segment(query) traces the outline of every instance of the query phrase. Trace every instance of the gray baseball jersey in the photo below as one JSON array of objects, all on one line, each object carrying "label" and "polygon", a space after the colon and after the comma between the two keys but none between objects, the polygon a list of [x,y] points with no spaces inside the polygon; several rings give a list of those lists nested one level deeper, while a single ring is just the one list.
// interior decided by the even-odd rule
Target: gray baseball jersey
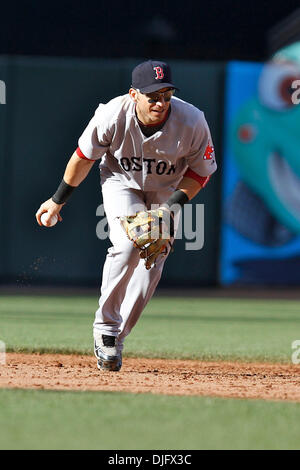
[{"label": "gray baseball jersey", "polygon": [[168,189],[176,189],[177,185],[188,168],[201,177],[210,176],[217,168],[212,141],[209,128],[202,111],[190,104],[176,97],[172,97],[170,114],[163,128],[150,137],[145,137],[140,128],[135,111],[135,104],[128,94],[113,99],[106,104],[100,104],[88,125],[79,139],[79,148],[85,157],[92,160],[101,159],[100,165],[101,173],[105,178],[113,175],[118,177],[119,181],[126,187],[146,191],[158,191]]}]

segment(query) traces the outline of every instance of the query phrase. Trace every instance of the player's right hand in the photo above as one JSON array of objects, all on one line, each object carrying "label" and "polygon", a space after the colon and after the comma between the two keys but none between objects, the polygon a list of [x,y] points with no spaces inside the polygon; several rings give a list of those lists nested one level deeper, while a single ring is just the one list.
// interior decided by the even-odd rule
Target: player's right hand
[{"label": "player's right hand", "polygon": [[61,204],[58,204],[53,201],[51,197],[50,199],[41,204],[40,208],[38,210],[35,215],[36,217],[37,223],[41,226],[43,225],[41,221],[41,217],[43,213],[47,212],[50,218],[51,217],[57,215],[58,219],[61,222],[63,220],[60,214],[60,211],[65,203]]}]

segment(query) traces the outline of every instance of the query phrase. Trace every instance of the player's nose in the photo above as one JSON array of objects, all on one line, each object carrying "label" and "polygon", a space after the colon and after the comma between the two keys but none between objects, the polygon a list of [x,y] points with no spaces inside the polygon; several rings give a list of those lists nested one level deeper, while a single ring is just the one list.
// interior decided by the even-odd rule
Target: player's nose
[{"label": "player's nose", "polygon": [[156,102],[156,106],[157,105],[161,107],[164,107],[166,103],[165,99],[163,98],[165,97],[160,97],[160,99]]}]

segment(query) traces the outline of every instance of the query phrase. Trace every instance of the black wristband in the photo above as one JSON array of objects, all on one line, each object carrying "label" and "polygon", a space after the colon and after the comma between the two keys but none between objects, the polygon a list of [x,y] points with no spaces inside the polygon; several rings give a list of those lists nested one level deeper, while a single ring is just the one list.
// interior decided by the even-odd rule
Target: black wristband
[{"label": "black wristband", "polygon": [[[189,201],[189,199],[187,195],[182,190],[178,189],[173,193],[167,201],[163,204],[161,205],[163,206],[174,209],[174,205],[176,205],[182,207],[183,207],[183,205]],[[178,210],[176,211],[175,209],[175,212],[178,212]]]},{"label": "black wristband", "polygon": [[52,200],[57,204],[61,204],[65,203],[72,193],[75,188],[76,187],[71,186],[68,184],[62,179],[62,180],[54,195],[52,196]]}]

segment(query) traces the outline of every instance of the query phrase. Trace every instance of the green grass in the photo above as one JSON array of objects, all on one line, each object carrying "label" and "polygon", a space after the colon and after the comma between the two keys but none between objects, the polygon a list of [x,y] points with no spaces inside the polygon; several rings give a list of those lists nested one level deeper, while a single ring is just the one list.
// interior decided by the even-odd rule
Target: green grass
[{"label": "green grass", "polygon": [[0,449],[164,449],[299,449],[300,404],[193,397],[175,397],[157,396],[149,394],[141,395],[122,393],[33,391],[24,390],[0,390]]},{"label": "green grass", "polygon": [[[174,449],[299,449],[300,421],[300,404],[294,403],[188,397],[163,396],[120,393],[13,390],[0,389],[0,449]],[[149,303],[137,325],[125,342],[125,355],[136,356],[222,360],[228,359],[253,361],[257,360],[291,362],[291,342],[300,338],[300,301],[229,299],[162,298],[156,297]],[[94,297],[20,296],[1,296],[0,301],[0,340],[4,342],[8,351],[70,352],[92,354],[92,325],[98,300]]]},{"label": "green grass", "polygon": [[[300,301],[231,299],[197,299],[156,297],[151,300],[135,328],[125,341],[125,355],[134,356],[176,358],[194,358],[208,360],[232,360],[290,362],[292,353],[291,342],[300,338]],[[55,297],[3,296],[0,300],[0,340],[4,341],[8,351],[32,351],[92,354],[92,325],[97,304],[96,297]]]},{"label": "green grass", "polygon": [[5,342],[7,351],[20,351],[31,352],[35,351],[46,352],[60,352],[65,353],[69,352],[86,354],[92,352],[92,325],[94,318],[94,313],[97,308],[97,299],[93,297],[75,297],[21,296],[17,297],[3,296],[0,299],[0,339]]}]

